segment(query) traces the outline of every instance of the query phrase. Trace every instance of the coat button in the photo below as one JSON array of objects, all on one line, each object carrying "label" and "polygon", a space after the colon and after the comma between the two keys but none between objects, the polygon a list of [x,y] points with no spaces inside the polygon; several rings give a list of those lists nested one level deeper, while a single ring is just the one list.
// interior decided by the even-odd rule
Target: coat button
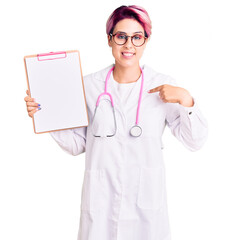
[{"label": "coat button", "polygon": [[193,114],[191,113],[193,112],[189,112],[189,115]]}]

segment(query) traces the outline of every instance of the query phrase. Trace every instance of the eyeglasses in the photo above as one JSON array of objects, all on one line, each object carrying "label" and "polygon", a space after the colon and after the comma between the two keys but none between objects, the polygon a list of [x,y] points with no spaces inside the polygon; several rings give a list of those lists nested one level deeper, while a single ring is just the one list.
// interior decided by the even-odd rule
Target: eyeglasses
[{"label": "eyeglasses", "polygon": [[112,36],[114,41],[117,45],[124,45],[127,41],[129,37],[131,38],[131,41],[134,46],[138,47],[142,46],[145,42],[147,37],[146,37],[141,34],[134,34],[136,35],[129,36],[124,33],[117,33],[113,34],[110,34],[111,38]]}]

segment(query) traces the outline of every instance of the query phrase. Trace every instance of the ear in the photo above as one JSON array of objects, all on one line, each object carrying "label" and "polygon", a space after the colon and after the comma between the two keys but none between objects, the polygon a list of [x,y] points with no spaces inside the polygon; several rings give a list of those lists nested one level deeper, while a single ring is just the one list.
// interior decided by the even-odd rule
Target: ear
[{"label": "ear", "polygon": [[107,35],[108,43],[109,47],[112,47],[112,40],[110,35]]},{"label": "ear", "polygon": [[144,44],[146,48],[147,43],[150,41],[150,35],[147,39],[146,37],[145,44]]}]

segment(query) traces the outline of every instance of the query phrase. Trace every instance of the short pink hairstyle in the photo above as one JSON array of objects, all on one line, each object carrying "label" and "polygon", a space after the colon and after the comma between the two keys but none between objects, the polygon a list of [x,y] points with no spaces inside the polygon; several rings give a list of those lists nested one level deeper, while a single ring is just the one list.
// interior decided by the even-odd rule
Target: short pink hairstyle
[{"label": "short pink hairstyle", "polygon": [[109,17],[106,24],[106,31],[107,35],[112,34],[114,29],[114,28],[118,22],[124,19],[134,19],[138,21],[142,26],[144,28],[145,36],[148,37],[151,35],[151,29],[152,27],[150,18],[147,12],[144,8],[135,5],[125,6],[124,5],[114,10],[114,11]]}]

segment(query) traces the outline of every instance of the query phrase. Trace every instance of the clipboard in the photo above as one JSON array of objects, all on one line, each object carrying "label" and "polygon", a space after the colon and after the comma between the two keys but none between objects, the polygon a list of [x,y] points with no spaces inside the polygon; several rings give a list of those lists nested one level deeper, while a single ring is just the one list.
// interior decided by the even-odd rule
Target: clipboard
[{"label": "clipboard", "polygon": [[35,98],[35,101],[41,105],[41,109],[34,114],[33,119],[34,133],[43,133],[80,127],[88,126],[89,122],[84,86],[83,78],[80,59],[80,55],[78,50],[71,50],[73,51],[53,52],[27,56],[24,57],[24,62],[28,87],[30,93],[30,97]]}]

